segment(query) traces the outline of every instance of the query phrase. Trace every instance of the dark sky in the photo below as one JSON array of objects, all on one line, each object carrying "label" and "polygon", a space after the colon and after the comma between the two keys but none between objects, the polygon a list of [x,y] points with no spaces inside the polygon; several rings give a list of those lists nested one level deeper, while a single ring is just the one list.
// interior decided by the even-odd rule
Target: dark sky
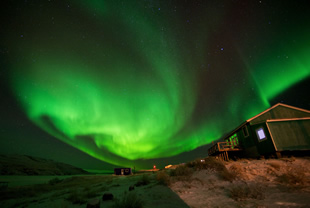
[{"label": "dark sky", "polygon": [[172,163],[184,162],[207,155],[207,145],[221,137],[247,119],[279,102],[310,110],[309,88],[310,74],[310,21],[308,1],[218,1],[214,0],[190,1],[153,1],[149,0],[131,1],[37,1],[26,0],[22,1],[7,1],[1,8],[0,52],[1,56],[0,93],[0,154],[25,154],[52,159],[91,169],[110,169],[116,165],[150,169],[154,163],[160,167]]}]

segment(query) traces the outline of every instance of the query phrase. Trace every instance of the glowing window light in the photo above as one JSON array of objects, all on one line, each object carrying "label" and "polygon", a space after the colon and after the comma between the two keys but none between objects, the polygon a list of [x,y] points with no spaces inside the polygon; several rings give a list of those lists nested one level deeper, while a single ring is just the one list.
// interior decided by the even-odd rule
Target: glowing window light
[{"label": "glowing window light", "polygon": [[264,132],[263,128],[260,128],[256,130],[257,135],[260,141],[261,140],[266,139],[266,136]]}]

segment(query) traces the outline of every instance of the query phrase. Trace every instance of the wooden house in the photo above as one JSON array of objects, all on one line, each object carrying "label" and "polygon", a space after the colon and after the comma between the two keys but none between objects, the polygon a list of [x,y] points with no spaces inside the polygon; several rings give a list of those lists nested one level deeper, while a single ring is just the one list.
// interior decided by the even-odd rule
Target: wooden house
[{"label": "wooden house", "polygon": [[226,161],[231,156],[255,157],[275,155],[280,157],[281,153],[306,151],[310,150],[310,111],[280,103],[275,105],[257,115],[247,120],[227,135],[222,142],[218,142],[208,150],[208,154],[214,156],[218,156]]},{"label": "wooden house", "polygon": [[132,173],[132,172],[131,168],[114,168],[114,174],[117,175],[131,175]]}]

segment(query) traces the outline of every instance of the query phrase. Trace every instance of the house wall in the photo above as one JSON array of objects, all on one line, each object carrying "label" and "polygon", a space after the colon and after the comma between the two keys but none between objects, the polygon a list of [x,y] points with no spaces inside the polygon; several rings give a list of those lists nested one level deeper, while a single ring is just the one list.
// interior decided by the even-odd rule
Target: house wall
[{"label": "house wall", "polygon": [[[283,123],[279,124],[268,122],[267,126],[267,120],[278,119],[282,119],[303,118],[310,117],[310,112],[299,109],[295,109],[294,107],[284,106],[278,103],[278,105],[256,117],[249,119],[248,122],[243,124],[235,130],[227,137],[223,140],[228,140],[233,134],[237,134],[238,139],[240,147],[244,150],[241,152],[234,152],[234,154],[240,154],[246,157],[257,157],[261,155],[268,155],[273,154],[277,151],[289,150],[306,149],[310,150],[310,140],[309,136],[310,134],[310,130],[309,121],[302,120],[299,124],[294,123]],[[258,138],[256,130],[261,127],[266,137],[267,138],[261,139]],[[243,132],[243,125],[247,126],[249,136],[245,136]],[[294,134],[296,135],[292,135],[292,131],[289,130],[293,128],[297,133]],[[293,146],[293,140],[297,141],[297,145]],[[285,139],[281,142],[281,138]]]},{"label": "house wall", "polygon": [[267,124],[273,137],[277,150],[278,151],[284,151],[288,150],[292,151],[297,150],[310,150],[310,119],[306,120],[298,120],[286,121],[268,122]]},{"label": "house wall", "polygon": [[239,143],[241,147],[244,151],[244,156],[247,157],[255,157],[259,156],[257,149],[256,144],[252,138],[254,135],[252,130],[248,122],[246,125],[245,125],[248,131],[248,136],[246,136],[243,132],[243,128],[241,128],[237,131],[237,135],[238,137]]},{"label": "house wall", "polygon": [[[267,155],[275,153],[275,149],[273,141],[271,137],[268,129],[266,123],[260,123],[251,126],[252,135],[251,138],[253,142],[254,142],[257,149],[258,154],[261,155]],[[259,129],[262,128],[266,138],[264,139],[259,139],[257,133],[256,133],[258,129]]]},{"label": "house wall", "polygon": [[280,106],[278,106],[263,114],[259,116],[251,121],[252,124],[259,123],[268,120],[273,119],[292,118],[297,118],[310,117],[310,113],[309,113],[291,108],[279,105]]}]

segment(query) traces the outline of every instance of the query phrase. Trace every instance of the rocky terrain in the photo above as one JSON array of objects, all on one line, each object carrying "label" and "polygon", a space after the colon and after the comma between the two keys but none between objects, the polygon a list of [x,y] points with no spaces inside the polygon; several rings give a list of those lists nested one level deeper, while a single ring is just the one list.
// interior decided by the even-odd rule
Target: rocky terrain
[{"label": "rocky terrain", "polygon": [[58,162],[51,160],[35,157],[24,155],[0,155],[0,175],[71,175],[84,174],[88,174],[88,172],[80,168],[74,167],[74,166]]},{"label": "rocky terrain", "polygon": [[97,175],[77,176],[61,179],[55,177],[46,183],[8,188],[0,190],[0,207],[97,207],[124,208],[128,207],[141,208],[163,207],[172,208],[190,207],[195,208],[241,208],[303,208],[310,207],[310,158],[300,158],[262,159],[258,160],[242,159],[235,161],[224,162],[212,157],[191,161],[186,164],[172,166],[168,169],[126,176],[104,175]]},{"label": "rocky terrain", "polygon": [[277,207],[282,208],[310,207],[310,158],[292,158],[270,159],[256,160],[242,159],[237,161],[223,162],[208,159],[205,164],[198,161],[188,165],[195,170],[192,171],[185,166],[174,170],[179,175],[179,179],[174,178],[169,187],[176,193],[191,207],[195,208],[214,207],[241,207],[270,208]]}]

